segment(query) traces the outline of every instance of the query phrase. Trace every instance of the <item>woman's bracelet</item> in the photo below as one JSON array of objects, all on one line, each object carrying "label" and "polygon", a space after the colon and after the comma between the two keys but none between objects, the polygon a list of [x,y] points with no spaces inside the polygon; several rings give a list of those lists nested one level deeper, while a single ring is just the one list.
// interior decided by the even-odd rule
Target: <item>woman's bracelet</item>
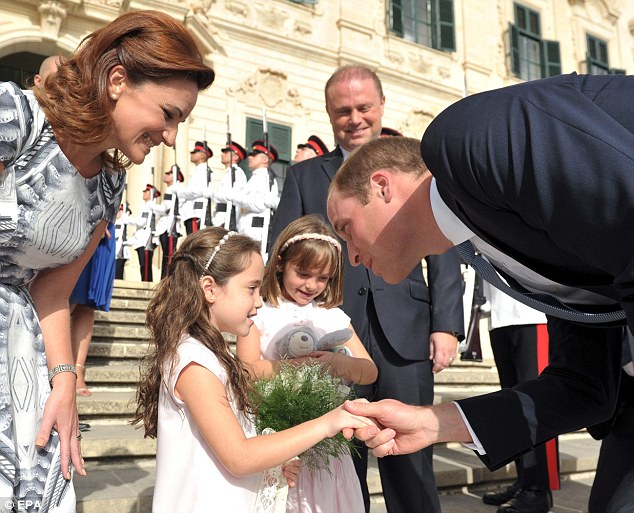
[{"label": "woman's bracelet", "polygon": [[75,365],[69,364],[60,364],[49,370],[48,374],[49,382],[52,389],[52,379],[58,374],[64,372],[71,372],[77,375],[76,369]]}]

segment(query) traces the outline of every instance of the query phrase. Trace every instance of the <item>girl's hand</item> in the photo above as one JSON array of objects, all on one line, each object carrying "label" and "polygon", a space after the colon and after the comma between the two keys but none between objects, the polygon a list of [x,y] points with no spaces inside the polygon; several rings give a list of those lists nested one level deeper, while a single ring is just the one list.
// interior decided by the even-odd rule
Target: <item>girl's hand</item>
[{"label": "girl's hand", "polygon": [[36,446],[40,448],[45,446],[49,439],[53,427],[58,432],[60,444],[60,459],[62,466],[62,473],[68,481],[71,477],[70,466],[65,467],[66,463],[71,461],[74,468],[80,475],[85,476],[84,460],[81,455],[79,423],[78,419],[75,390],[76,384],[76,376],[69,372],[62,372],[53,378],[53,389],[45,404],[40,430],[36,439]]},{"label": "girl's hand", "polygon": [[284,463],[281,467],[283,476],[286,478],[289,488],[292,488],[296,486],[301,472],[301,460],[297,457],[296,457]]},{"label": "girl's hand", "polygon": [[352,435],[352,431],[358,429],[370,426],[375,426],[371,419],[361,416],[354,415],[345,410],[343,404],[324,415],[322,418],[326,420],[327,437],[332,438],[340,432],[349,439]]},{"label": "girl's hand", "polygon": [[308,357],[316,360],[322,364],[328,364],[334,367],[334,363],[337,357],[342,356],[341,354],[329,351],[316,351],[309,353]]}]

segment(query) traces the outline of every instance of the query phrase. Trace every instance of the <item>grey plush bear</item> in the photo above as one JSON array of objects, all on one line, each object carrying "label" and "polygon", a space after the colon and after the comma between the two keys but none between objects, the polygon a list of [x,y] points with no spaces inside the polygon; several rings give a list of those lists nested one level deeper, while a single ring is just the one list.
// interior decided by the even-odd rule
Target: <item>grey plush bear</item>
[{"label": "grey plush bear", "polygon": [[278,358],[293,358],[305,356],[315,351],[330,351],[341,352],[351,356],[349,349],[342,345],[352,337],[352,331],[348,328],[327,333],[317,341],[313,331],[310,327],[299,327],[285,334],[282,338],[274,342]]}]

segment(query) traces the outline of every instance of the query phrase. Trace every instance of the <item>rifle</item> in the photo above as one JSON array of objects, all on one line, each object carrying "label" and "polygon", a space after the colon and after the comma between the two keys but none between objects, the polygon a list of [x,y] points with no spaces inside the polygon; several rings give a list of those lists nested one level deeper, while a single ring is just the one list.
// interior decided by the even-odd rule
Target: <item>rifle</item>
[{"label": "rifle", "polygon": [[[143,281],[149,281],[149,275],[151,271],[150,267],[152,264],[150,254],[154,249],[153,239],[156,231],[156,220],[154,211],[150,209],[149,216],[150,216],[149,227],[150,232],[147,239],[145,247],[144,256],[145,263]],[[151,196],[150,202],[155,202],[155,198],[154,175],[154,166],[151,167],[152,185],[150,192]]]},{"label": "rifle", "polygon": [[[207,198],[207,205],[205,209],[205,213],[204,222],[206,227],[212,227],[212,202],[211,198]],[[211,179],[212,172],[208,164],[206,164],[207,182],[207,187],[210,188],[212,177]],[[206,137],[206,125],[203,128],[203,144],[206,152],[208,149]]]},{"label": "rifle", "polygon": [[[121,222],[121,228],[122,232],[121,241],[121,246],[116,256],[117,259],[124,259],[124,254],[125,245],[127,241],[127,224]],[[124,207],[121,217],[127,215],[128,206],[127,199],[127,181],[124,185],[124,188],[122,196],[122,203]]]},{"label": "rifle", "polygon": [[[177,237],[181,234],[178,231],[178,225],[180,221],[179,206],[179,199],[177,193],[172,189],[172,221],[168,235],[170,237]],[[181,173],[179,166],[175,163],[171,166],[171,170],[174,177],[174,181],[177,182],[178,180],[178,174]]]},{"label": "rifle", "polygon": [[[234,153],[232,145],[232,140],[230,128],[230,118],[228,113],[227,116],[227,148],[229,149],[230,157],[229,162],[230,166],[231,178],[231,186],[233,190],[235,183],[236,176],[235,173],[235,168],[233,162],[233,157]],[[237,231],[236,208],[232,203],[229,213],[228,226],[225,218],[225,228],[231,231]],[[227,212],[224,213],[227,215]]]},{"label": "rifle", "polygon": [[[267,125],[266,109],[263,109],[263,132],[264,144],[267,149],[269,166],[267,166],[269,182],[269,194],[274,186],[275,176],[271,166],[272,162]],[[275,209],[269,209],[270,213],[268,227],[262,234],[262,255],[265,256],[267,249],[268,242],[272,231],[273,219],[275,213]]]},{"label": "rifle", "polygon": [[[149,225],[150,233],[147,240],[145,248],[146,251],[153,251],[154,248],[153,239],[156,229],[156,220],[154,211],[150,209],[149,213],[150,217]],[[150,202],[155,202],[155,191],[156,189],[153,184],[150,191],[151,197]],[[152,185],[154,182],[154,166],[151,169],[152,181]]]},{"label": "rifle", "polygon": [[482,356],[480,332],[480,322],[482,314],[482,305],[486,302],[486,298],[483,296],[482,291],[483,284],[482,279],[479,275],[475,274],[474,280],[474,287],[471,314],[465,342],[465,348],[460,357],[461,361],[467,361],[482,362]]}]

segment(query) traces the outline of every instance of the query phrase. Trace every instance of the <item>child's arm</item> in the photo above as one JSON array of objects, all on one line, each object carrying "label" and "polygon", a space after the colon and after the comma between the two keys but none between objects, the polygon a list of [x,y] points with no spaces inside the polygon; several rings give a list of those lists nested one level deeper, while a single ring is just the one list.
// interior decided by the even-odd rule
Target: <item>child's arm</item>
[{"label": "child's arm", "polygon": [[327,351],[317,351],[309,355],[321,363],[329,365],[333,370],[334,374],[357,384],[370,384],[377,380],[378,374],[378,369],[360,340],[350,323],[349,329],[352,331],[352,337],[342,345],[348,348],[353,356],[348,356],[344,354]]},{"label": "child's arm", "polygon": [[368,419],[351,415],[340,407],[318,418],[286,430],[268,435],[247,438],[227,399],[225,387],[215,374],[193,361],[181,371],[175,386],[175,393],[188,407],[199,430],[207,443],[219,460],[232,475],[241,476],[256,473],[284,463],[308,449],[323,439],[334,436],[345,428],[358,428],[373,424]]},{"label": "child's arm", "polygon": [[269,377],[273,375],[277,372],[279,365],[279,361],[264,360],[260,358],[261,354],[260,341],[260,331],[256,326],[252,326],[248,335],[244,337],[238,335],[236,343],[236,353],[240,361],[246,364],[254,379],[265,377]]}]

